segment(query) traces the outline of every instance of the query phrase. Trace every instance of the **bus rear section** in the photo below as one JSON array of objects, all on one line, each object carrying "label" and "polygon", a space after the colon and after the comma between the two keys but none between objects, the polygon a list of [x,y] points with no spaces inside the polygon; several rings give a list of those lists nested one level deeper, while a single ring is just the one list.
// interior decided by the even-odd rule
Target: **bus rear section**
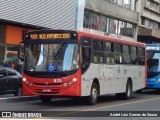
[{"label": "bus rear section", "polygon": [[98,95],[116,94],[116,96],[121,98],[124,99],[130,99],[133,91],[141,90],[142,89],[146,87],[146,62],[145,45],[142,43],[127,41],[126,41],[119,39],[107,37],[106,36],[104,37],[96,35],[90,34],[83,34],[83,37],[81,37],[81,44],[80,48],[81,52],[80,56],[85,59],[80,60],[82,61],[82,79],[81,84],[82,90],[82,96],[92,96],[95,101],[98,93]]},{"label": "bus rear section", "polygon": [[148,44],[146,45],[147,57],[147,88],[154,89],[159,89],[160,87],[160,44]]}]

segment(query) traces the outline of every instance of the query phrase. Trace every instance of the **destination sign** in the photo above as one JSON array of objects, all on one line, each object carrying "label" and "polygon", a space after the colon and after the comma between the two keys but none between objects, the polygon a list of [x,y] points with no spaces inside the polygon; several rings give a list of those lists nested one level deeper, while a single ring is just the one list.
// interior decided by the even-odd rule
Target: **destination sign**
[{"label": "destination sign", "polygon": [[46,39],[69,39],[71,37],[69,33],[47,33],[43,34],[30,34],[30,39],[36,40],[37,39],[45,40]]},{"label": "destination sign", "polygon": [[146,50],[153,50],[160,51],[160,46],[148,46],[147,45]]}]

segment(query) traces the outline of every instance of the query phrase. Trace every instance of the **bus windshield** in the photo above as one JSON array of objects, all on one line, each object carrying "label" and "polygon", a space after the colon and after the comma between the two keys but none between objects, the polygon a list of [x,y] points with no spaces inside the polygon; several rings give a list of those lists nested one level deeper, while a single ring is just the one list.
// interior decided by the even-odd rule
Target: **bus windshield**
[{"label": "bus windshield", "polygon": [[150,51],[152,52],[147,52],[147,64],[148,72],[160,72],[160,66],[159,62],[160,58],[160,52]]},{"label": "bus windshield", "polygon": [[70,71],[78,69],[78,45],[76,44],[66,43],[60,42],[60,43],[42,44],[29,44],[25,46],[25,69],[26,71],[43,72],[57,72]]}]

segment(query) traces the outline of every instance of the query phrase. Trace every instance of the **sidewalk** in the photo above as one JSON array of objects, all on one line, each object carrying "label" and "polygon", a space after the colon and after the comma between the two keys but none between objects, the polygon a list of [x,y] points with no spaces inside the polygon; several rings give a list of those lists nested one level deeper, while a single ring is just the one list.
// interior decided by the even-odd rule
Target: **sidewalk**
[{"label": "sidewalk", "polygon": [[15,96],[11,94],[7,95],[0,95],[0,103],[14,102],[19,102],[26,101],[39,100],[39,97],[37,96]]}]

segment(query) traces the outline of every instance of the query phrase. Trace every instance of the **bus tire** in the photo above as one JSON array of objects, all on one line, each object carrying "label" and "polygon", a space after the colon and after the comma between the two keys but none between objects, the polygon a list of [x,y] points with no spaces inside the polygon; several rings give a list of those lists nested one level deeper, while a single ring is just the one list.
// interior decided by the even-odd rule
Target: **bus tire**
[{"label": "bus tire", "polygon": [[118,93],[117,92],[116,97],[121,99],[128,100],[131,98],[132,92],[132,84],[130,80],[128,81],[127,82],[126,87],[126,91],[123,93]]},{"label": "bus tire", "polygon": [[122,94],[122,95],[125,100],[129,100],[131,98],[132,92],[132,84],[130,80],[128,80],[126,86],[126,92]]},{"label": "bus tire", "polygon": [[44,103],[48,103],[51,102],[52,98],[52,96],[39,96],[41,101]]},{"label": "bus tire", "polygon": [[98,88],[96,83],[94,81],[91,88],[91,91],[90,96],[86,99],[88,99],[88,103],[89,105],[93,105],[97,103],[98,97]]}]

